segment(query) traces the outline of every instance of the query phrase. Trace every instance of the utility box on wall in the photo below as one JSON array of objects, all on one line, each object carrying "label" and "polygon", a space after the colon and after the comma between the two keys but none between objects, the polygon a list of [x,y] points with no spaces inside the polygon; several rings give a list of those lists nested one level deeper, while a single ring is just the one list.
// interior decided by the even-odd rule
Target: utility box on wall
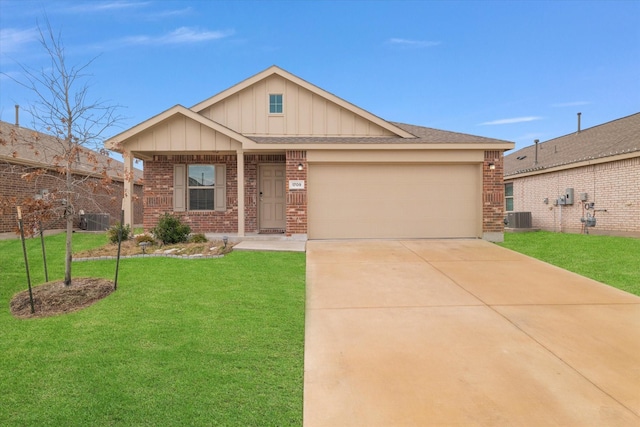
[{"label": "utility box on wall", "polygon": [[573,205],[574,203],[574,189],[572,188],[567,188],[565,191],[565,204],[568,205]]}]

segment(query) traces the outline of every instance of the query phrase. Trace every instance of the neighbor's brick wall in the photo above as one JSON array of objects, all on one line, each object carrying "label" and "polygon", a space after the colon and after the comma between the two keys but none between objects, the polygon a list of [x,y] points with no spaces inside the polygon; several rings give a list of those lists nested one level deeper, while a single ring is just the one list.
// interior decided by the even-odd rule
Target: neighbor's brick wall
[{"label": "neighbor's brick wall", "polygon": [[[307,199],[308,185],[307,176],[308,166],[306,156],[306,151],[288,150],[286,154],[286,235],[290,236],[294,234],[307,234]],[[289,180],[305,180],[305,189],[289,190]],[[299,163],[303,165],[302,171],[297,170]]]},{"label": "neighbor's brick wall", "polygon": [[[19,205],[26,197],[32,197],[43,189],[53,192],[57,190],[63,191],[61,178],[53,177],[54,172],[50,172],[31,182],[20,177],[25,173],[33,172],[36,168],[5,163],[0,163],[0,200],[7,200],[17,196]],[[112,224],[120,220],[123,192],[123,184],[119,182],[112,182],[109,186],[105,187],[98,178],[90,178],[86,180],[99,184],[95,193],[89,184],[80,187],[85,190],[74,194],[76,211],[83,210],[87,213],[109,213]],[[0,233],[17,231],[17,217],[15,206],[0,211]],[[141,224],[143,218],[142,199],[143,185],[134,185],[135,194],[134,201],[134,220],[135,224]],[[67,226],[65,219],[61,217],[43,225],[47,229],[63,229]],[[79,228],[79,217],[77,214],[74,223]]]},{"label": "neighbor's brick wall", "polygon": [[[503,155],[502,151],[494,150],[496,151],[485,151],[484,155],[483,170],[483,190],[482,194],[483,204],[483,232],[504,232],[504,196],[503,173]],[[495,164],[495,169],[490,169],[490,163]]]},{"label": "neighbor's brick wall", "polygon": [[[640,157],[570,169],[505,181],[514,183],[514,211],[528,211],[532,213],[533,226],[544,230],[570,232],[582,232],[583,205],[580,201],[580,193],[587,193],[589,202],[595,202],[595,209],[606,209],[608,212],[596,212],[597,225],[588,231],[593,234],[610,234],[640,236]],[[574,205],[554,206],[553,201],[563,194],[567,188],[574,188]],[[548,205],[543,202],[546,197],[549,201]]]},{"label": "neighbor's brick wall", "polygon": [[[144,220],[144,229],[148,231],[157,225],[159,217],[165,213],[173,213],[173,169],[173,164],[226,164],[226,185],[227,207],[225,212],[210,211],[182,212],[174,213],[190,226],[193,232],[236,233],[238,213],[237,200],[237,155],[157,155],[150,161],[145,161],[144,171],[145,175],[144,200],[145,211]],[[245,156],[245,233],[253,233],[258,231],[258,164],[268,163],[285,163],[285,156],[281,154],[250,154]]]}]

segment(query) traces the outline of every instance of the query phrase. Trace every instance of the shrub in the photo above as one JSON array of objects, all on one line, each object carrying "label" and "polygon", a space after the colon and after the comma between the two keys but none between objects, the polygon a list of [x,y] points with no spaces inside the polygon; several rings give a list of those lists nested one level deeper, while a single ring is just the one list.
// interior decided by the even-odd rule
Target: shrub
[{"label": "shrub", "polygon": [[122,241],[128,240],[131,232],[130,224],[127,224],[123,227],[118,221],[116,224],[108,229],[107,233],[110,243],[118,243],[118,234],[121,229],[122,231]]},{"label": "shrub", "polygon": [[189,242],[192,243],[204,243],[208,241],[208,240],[204,234],[202,233],[196,233],[198,234],[194,234],[189,237]]},{"label": "shrub", "polygon": [[161,217],[157,226],[152,231],[153,235],[164,244],[172,244],[186,242],[191,231],[190,227],[186,224],[182,223],[180,219],[170,214],[166,213]]}]

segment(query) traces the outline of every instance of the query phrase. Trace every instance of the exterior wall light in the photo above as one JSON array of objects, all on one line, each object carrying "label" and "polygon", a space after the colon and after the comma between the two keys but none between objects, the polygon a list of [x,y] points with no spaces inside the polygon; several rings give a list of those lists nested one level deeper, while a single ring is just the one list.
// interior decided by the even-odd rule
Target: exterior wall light
[{"label": "exterior wall light", "polygon": [[303,164],[301,163],[300,162],[297,166],[298,171],[302,171],[303,169]]},{"label": "exterior wall light", "polygon": [[495,164],[493,163],[489,163],[489,169],[491,170],[495,170]]}]

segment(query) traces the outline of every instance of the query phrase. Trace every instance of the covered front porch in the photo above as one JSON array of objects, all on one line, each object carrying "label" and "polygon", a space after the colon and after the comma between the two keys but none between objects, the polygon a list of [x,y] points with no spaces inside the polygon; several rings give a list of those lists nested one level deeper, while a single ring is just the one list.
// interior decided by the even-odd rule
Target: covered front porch
[{"label": "covered front porch", "polygon": [[[125,174],[132,170],[134,157],[144,160],[144,190],[143,194],[144,216],[143,225],[145,230],[151,230],[165,212],[181,218],[195,233],[221,233],[242,237],[253,234],[269,234],[306,239],[306,188],[290,189],[288,181],[306,181],[306,151],[256,152],[237,151],[152,153],[129,152],[125,157]],[[131,190],[126,187],[124,202],[125,224],[133,224]],[[210,189],[211,206],[195,203],[196,195]],[[199,170],[212,170],[210,180],[203,171],[201,180]],[[199,168],[196,176],[192,176],[194,168]]]}]

